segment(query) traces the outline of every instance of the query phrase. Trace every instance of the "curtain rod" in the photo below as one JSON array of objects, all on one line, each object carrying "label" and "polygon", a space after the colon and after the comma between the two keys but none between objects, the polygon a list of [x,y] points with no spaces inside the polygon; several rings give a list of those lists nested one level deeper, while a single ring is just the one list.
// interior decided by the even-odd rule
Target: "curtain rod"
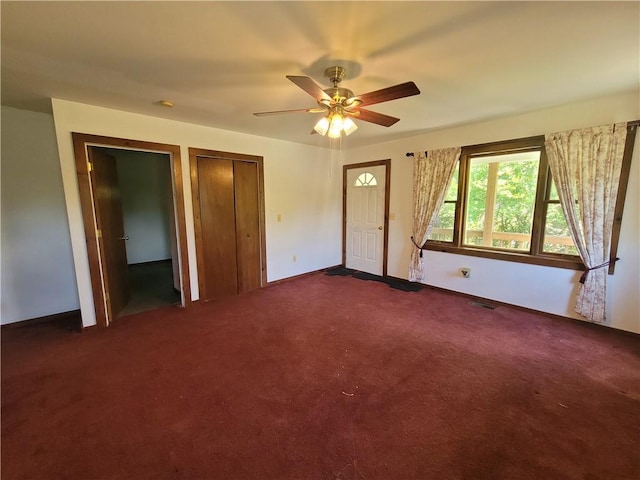
[{"label": "curtain rod", "polygon": [[[627,123],[627,127],[630,128],[636,127],[640,126],[640,120],[636,120],[632,121],[628,121]],[[414,157],[414,153],[412,152],[407,152],[406,155],[406,157]],[[429,154],[428,153],[428,151],[424,151],[425,155]]]}]

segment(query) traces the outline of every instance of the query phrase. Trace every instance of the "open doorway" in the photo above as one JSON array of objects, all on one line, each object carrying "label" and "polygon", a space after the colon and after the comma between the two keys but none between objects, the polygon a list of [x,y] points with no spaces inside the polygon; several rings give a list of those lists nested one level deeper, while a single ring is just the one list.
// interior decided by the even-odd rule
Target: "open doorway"
[{"label": "open doorway", "polygon": [[179,273],[171,176],[171,160],[170,155],[163,153],[101,147],[89,147],[112,156],[115,160],[123,223],[123,241],[126,252],[127,265],[128,301],[116,315],[118,317],[142,312],[171,305],[176,305],[181,303]]},{"label": "open doorway", "polygon": [[74,133],[73,137],[80,197],[85,231],[93,297],[98,326],[107,326],[119,316],[177,303],[188,307],[191,303],[191,298],[186,241],[186,233],[180,152],[178,146]]}]

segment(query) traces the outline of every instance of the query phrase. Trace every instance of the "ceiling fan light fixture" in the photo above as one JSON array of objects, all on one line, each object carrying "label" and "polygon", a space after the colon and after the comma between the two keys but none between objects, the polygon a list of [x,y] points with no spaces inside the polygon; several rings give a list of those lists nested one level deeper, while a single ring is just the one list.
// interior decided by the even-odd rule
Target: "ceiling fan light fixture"
[{"label": "ceiling fan light fixture", "polygon": [[329,129],[330,122],[328,117],[322,117],[316,124],[314,128],[315,131],[321,135],[326,135]]},{"label": "ceiling fan light fixture", "polygon": [[331,118],[327,135],[330,138],[339,138],[341,137],[344,125],[344,121],[341,114],[337,113],[332,115]]},{"label": "ceiling fan light fixture", "polygon": [[347,136],[351,134],[356,131],[358,127],[354,121],[349,117],[345,117],[343,124],[343,130]]},{"label": "ceiling fan light fixture", "polygon": [[352,119],[340,112],[332,112],[327,116],[320,119],[314,127],[314,130],[321,135],[326,136],[333,139],[340,138],[344,132],[345,135],[349,135],[356,131],[358,127]]}]

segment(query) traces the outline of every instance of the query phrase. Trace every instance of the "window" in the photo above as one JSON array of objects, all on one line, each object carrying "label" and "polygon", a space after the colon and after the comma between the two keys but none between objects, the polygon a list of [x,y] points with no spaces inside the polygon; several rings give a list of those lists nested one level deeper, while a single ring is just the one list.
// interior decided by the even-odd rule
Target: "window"
[{"label": "window", "polygon": [[570,236],[568,224],[561,206],[553,179],[549,184],[550,193],[547,194],[545,200],[545,227],[542,251],[546,253],[555,253],[573,255],[578,255],[578,252],[573,241]]},{"label": "window", "polygon": [[536,190],[540,160],[540,151],[529,151],[503,154],[471,156],[468,160],[468,173],[463,244],[469,246],[479,246],[492,247],[518,251],[526,251],[530,250],[536,195]]},{"label": "window", "polygon": [[572,239],[548,168],[544,146],[544,136],[475,146],[463,147],[459,163],[447,191],[444,202],[434,221],[425,248],[429,249],[508,260],[579,269],[582,265]]},{"label": "window", "polygon": [[377,186],[377,181],[374,175],[368,172],[364,172],[359,175],[356,179],[354,183],[354,187],[369,186]]},{"label": "window", "polygon": [[458,189],[459,163],[456,167],[446,193],[443,204],[433,221],[431,230],[428,239],[431,240],[446,242],[453,242],[453,236]]}]

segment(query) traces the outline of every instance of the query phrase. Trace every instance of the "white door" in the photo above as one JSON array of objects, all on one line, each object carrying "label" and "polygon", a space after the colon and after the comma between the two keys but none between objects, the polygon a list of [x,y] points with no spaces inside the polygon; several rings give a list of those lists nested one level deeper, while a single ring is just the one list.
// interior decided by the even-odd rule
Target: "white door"
[{"label": "white door", "polygon": [[347,169],[346,222],[346,250],[345,267],[377,275],[382,275],[383,269],[383,260],[385,200],[385,165],[378,166]]}]

